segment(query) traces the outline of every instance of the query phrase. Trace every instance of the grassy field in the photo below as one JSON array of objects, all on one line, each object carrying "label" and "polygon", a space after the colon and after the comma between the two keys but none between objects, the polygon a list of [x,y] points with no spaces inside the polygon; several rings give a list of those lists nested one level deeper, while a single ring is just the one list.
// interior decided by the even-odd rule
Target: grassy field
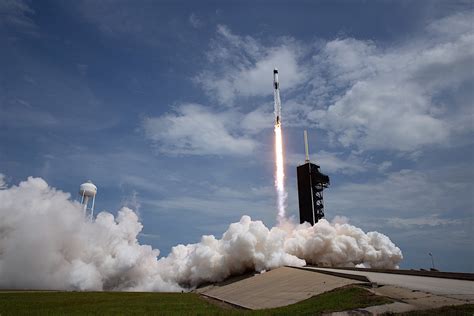
[{"label": "grassy field", "polygon": [[352,286],[334,290],[308,299],[295,304],[279,308],[256,311],[252,311],[251,315],[318,315],[324,312],[339,311],[354,309],[370,306],[390,303],[393,301],[385,297],[377,296],[365,289],[358,287]]},{"label": "grassy field", "polygon": [[150,314],[166,314],[201,315],[217,313],[222,310],[216,306],[204,301],[200,296],[193,293],[158,293],[110,292],[12,292],[8,293],[0,293],[0,316],[13,315],[127,315],[134,314],[139,315]]},{"label": "grassy field", "polygon": [[345,310],[391,302],[386,298],[376,296],[364,289],[357,287],[348,287],[329,292],[286,307],[255,311],[225,308],[211,303],[195,293],[142,293],[120,292],[0,292],[0,316],[15,315],[143,315],[237,315],[243,314],[248,315],[316,315],[323,312]]}]

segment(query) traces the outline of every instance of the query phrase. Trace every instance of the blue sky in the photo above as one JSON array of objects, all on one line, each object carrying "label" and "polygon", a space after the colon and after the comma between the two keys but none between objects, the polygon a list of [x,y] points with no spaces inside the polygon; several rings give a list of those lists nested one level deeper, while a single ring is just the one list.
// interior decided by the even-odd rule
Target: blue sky
[{"label": "blue sky", "polygon": [[114,211],[125,204],[138,210],[144,226],[141,240],[167,253],[174,244],[198,241],[202,234],[220,235],[228,225],[246,214],[274,226],[277,202],[274,192],[272,68],[279,67],[283,118],[289,215],[297,215],[295,166],[304,160],[303,130],[308,129],[312,157],[331,178],[331,186],[325,193],[326,217],[344,216],[366,231],[375,230],[388,235],[404,252],[403,268],[428,268],[432,262],[427,252],[433,252],[436,265],[443,270],[474,271],[473,230],[473,137],[474,41],[472,2],[438,1],[132,1],[38,1],[0,0],[0,171],[12,185],[33,175],[76,197],[79,183],[91,178],[99,188],[96,209]]}]

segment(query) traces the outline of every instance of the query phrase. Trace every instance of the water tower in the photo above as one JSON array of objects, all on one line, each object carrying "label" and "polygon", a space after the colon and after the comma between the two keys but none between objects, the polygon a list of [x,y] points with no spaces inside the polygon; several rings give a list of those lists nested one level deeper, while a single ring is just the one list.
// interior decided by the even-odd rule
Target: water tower
[{"label": "water tower", "polygon": [[[80,185],[79,192],[80,197],[81,195],[81,203],[83,206],[84,216],[86,216],[88,211],[90,212],[90,219],[94,218],[93,217],[94,208],[95,202],[95,197],[97,193],[97,188],[90,180]],[[89,206],[90,203],[90,208]]]}]

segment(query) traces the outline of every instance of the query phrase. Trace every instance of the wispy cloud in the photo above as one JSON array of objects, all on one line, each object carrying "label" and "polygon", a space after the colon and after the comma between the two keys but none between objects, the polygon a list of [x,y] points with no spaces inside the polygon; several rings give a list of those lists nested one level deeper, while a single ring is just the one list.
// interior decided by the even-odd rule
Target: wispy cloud
[{"label": "wispy cloud", "polygon": [[281,40],[277,46],[267,46],[251,36],[241,36],[234,34],[227,26],[219,25],[217,29],[217,34],[211,45],[208,57],[209,64],[194,79],[208,94],[212,98],[225,105],[232,105],[236,97],[266,96],[272,93],[271,84],[273,67],[279,67],[284,75],[282,79],[285,89],[289,89],[303,82],[306,73],[299,63],[301,53],[299,45],[295,40],[287,38]]},{"label": "wispy cloud", "polygon": [[[89,116],[85,113],[81,113],[77,115],[70,115],[42,108],[33,97],[35,94],[40,93],[41,89],[29,89],[25,86],[25,99],[31,100],[31,102],[18,98],[5,98],[5,100],[0,100],[0,124],[7,127],[26,129],[24,128],[55,129],[68,129],[72,127],[82,127],[86,131],[91,132],[95,132],[109,128],[118,124],[120,119],[112,116],[106,121],[97,119]],[[78,86],[77,91],[77,99],[67,99],[66,93],[59,95],[55,95],[57,104],[61,99],[71,103],[71,106],[79,103],[78,101],[81,97],[85,99],[89,98],[92,103],[97,101],[94,95],[87,95],[88,91],[81,91],[84,86]],[[93,107],[97,104],[92,104],[82,103],[83,108]],[[50,86],[43,90],[54,88]]]},{"label": "wispy cloud", "polygon": [[448,213],[455,209],[457,218],[462,218],[474,210],[471,201],[467,198],[474,188],[469,179],[473,176],[471,171],[467,172],[466,165],[459,165],[455,167],[445,167],[432,170],[412,170],[406,169],[398,171],[389,172],[376,179],[351,183],[347,181],[343,184],[332,187],[325,196],[327,204],[334,210],[347,216],[355,214],[359,217],[369,216],[373,218],[387,219],[395,216],[402,218],[415,218],[424,216],[429,219],[436,213],[441,217],[448,216],[452,219],[453,213]]},{"label": "wispy cloud", "polygon": [[38,27],[33,19],[35,12],[28,3],[27,1],[21,0],[4,0],[0,2],[0,27],[6,27],[11,28],[16,31],[36,36],[39,35]]},{"label": "wispy cloud", "polygon": [[[148,1],[143,1],[139,7],[128,1],[120,0],[116,1],[110,0],[97,1],[83,0],[77,1],[74,5],[82,16],[90,22],[97,25],[98,29],[105,34],[112,36],[120,36],[125,34],[131,36],[142,37],[150,35],[150,32],[159,31],[158,24],[159,19],[157,19],[158,12],[153,10],[152,2]],[[155,15],[155,19],[151,18]]]},{"label": "wispy cloud", "polygon": [[[98,31],[106,37],[111,38],[118,39],[124,42],[131,42],[143,44],[150,47],[169,47],[170,44],[182,41],[189,41],[194,29],[189,29],[189,23],[191,23],[191,19],[186,16],[175,16],[172,18],[167,14],[162,2],[145,0],[138,4],[132,1],[124,0],[103,0],[99,1],[91,0],[78,0],[71,3],[64,3],[64,9],[69,10],[96,27]],[[195,16],[192,20],[196,25],[201,21]]]},{"label": "wispy cloud", "polygon": [[474,31],[468,25],[473,18],[472,14],[461,14],[433,22],[416,38],[404,43],[399,43],[386,47],[373,42],[347,38],[337,39],[326,43],[320,52],[313,56],[315,81],[312,98],[316,100],[324,100],[330,104],[327,108],[315,109],[308,114],[308,119],[328,131],[334,142],[346,147],[353,146],[364,149],[384,149],[404,151],[413,151],[428,145],[441,145],[446,142],[459,131],[472,132],[472,125],[461,117],[473,117],[468,105],[449,97],[448,91],[454,91],[458,94],[467,94],[470,90],[464,85],[472,86],[474,74],[471,70],[474,63]]},{"label": "wispy cloud", "polygon": [[202,20],[200,19],[196,13],[191,13],[189,17],[189,22],[192,27],[197,29],[201,28],[204,24]]},{"label": "wispy cloud", "polygon": [[[473,116],[469,102],[474,74],[470,69],[474,61],[474,33],[468,25],[473,15],[465,13],[433,21],[414,38],[389,45],[348,37],[314,43],[302,43],[290,38],[281,39],[278,46],[266,45],[256,37],[236,35],[226,26],[220,25],[207,53],[208,62],[194,79],[212,99],[221,104],[240,106],[235,100],[240,97],[268,96],[272,93],[268,83],[271,79],[271,69],[276,66],[281,68],[281,78],[286,97],[284,106],[285,122],[287,126],[315,126],[326,130],[334,147],[351,147],[366,151],[375,150],[385,150],[412,153],[430,146],[443,146],[457,137],[471,133]],[[253,113],[257,125],[262,121],[262,111]],[[294,88],[297,94],[290,93]],[[455,96],[449,91],[456,91]]]},{"label": "wispy cloud", "polygon": [[[351,154],[348,155],[340,152],[330,152],[322,150],[309,156],[312,162],[322,166],[322,173],[329,173],[354,174],[367,171],[369,168],[373,168],[375,164],[364,161],[358,156]],[[286,161],[290,166],[294,167],[304,162],[304,154],[302,153],[297,154],[293,153],[286,155]]]},{"label": "wispy cloud", "polygon": [[167,196],[157,199],[144,199],[142,202],[145,206],[159,213],[164,214],[168,212],[190,212],[196,216],[216,217],[223,218],[233,218],[238,217],[242,214],[249,214],[267,221],[274,221],[276,207],[273,201],[275,194],[272,186],[256,187],[246,187],[218,185],[209,185],[208,189],[199,193],[195,192],[184,196],[176,194]]},{"label": "wispy cloud", "polygon": [[243,130],[247,133],[252,134],[257,134],[263,130],[268,129],[273,127],[274,116],[273,111],[267,111],[268,108],[262,107],[257,107],[256,109],[244,115],[240,121],[240,125]]},{"label": "wispy cloud", "polygon": [[404,218],[393,217],[387,219],[387,224],[396,228],[406,229],[410,229],[416,227],[430,226],[432,227],[446,225],[455,225],[460,224],[463,222],[458,219],[445,219],[441,218],[437,215],[432,215],[426,217]]},{"label": "wispy cloud", "polygon": [[[208,64],[195,76],[194,81],[218,104],[230,106],[239,114],[240,123],[236,125],[225,111],[215,112],[209,108],[200,107],[194,115],[203,115],[203,122],[214,121],[207,128],[200,124],[193,125],[188,122],[189,113],[184,107],[176,113],[159,118],[146,120],[147,137],[158,143],[161,152],[185,154],[251,153],[257,142],[252,137],[270,125],[271,114],[270,107],[261,106],[245,114],[245,106],[235,102],[237,98],[268,96],[272,93],[269,83],[273,66],[281,67],[282,83],[289,98],[284,103],[285,124],[295,127],[305,125],[315,126],[326,130],[332,145],[337,148],[354,148],[360,151],[383,150],[405,152],[412,155],[429,146],[443,146],[456,135],[472,133],[472,123],[473,115],[466,98],[450,99],[450,94],[442,92],[455,89],[461,96],[470,93],[465,84],[474,81],[474,76],[469,66],[474,63],[473,46],[474,34],[466,21],[472,16],[465,14],[434,21],[417,38],[387,47],[374,42],[352,38],[340,38],[316,44],[304,44],[290,38],[283,38],[278,46],[266,45],[256,37],[237,35],[224,25],[219,25],[207,55]],[[363,172],[361,165],[349,165],[325,151],[320,154],[330,171]],[[216,135],[219,128],[223,131],[220,136],[196,137],[193,131],[199,130],[205,135]],[[451,32],[445,30],[446,24],[453,25]],[[298,95],[290,93],[293,88],[298,90]],[[454,102],[447,111],[448,102]]]},{"label": "wispy cloud", "polygon": [[256,141],[249,137],[240,133],[238,126],[239,115],[237,113],[225,112],[214,112],[209,108],[195,104],[185,104],[176,108],[175,112],[169,113],[159,117],[149,117],[144,120],[143,125],[147,138],[153,141],[160,152],[171,154],[212,155],[248,155],[256,148]]}]

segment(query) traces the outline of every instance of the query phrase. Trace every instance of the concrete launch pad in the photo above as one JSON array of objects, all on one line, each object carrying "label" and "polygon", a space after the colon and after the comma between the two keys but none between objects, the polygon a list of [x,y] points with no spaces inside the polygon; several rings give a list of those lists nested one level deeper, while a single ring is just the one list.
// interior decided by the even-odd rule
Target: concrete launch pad
[{"label": "concrete launch pad", "polygon": [[397,274],[386,273],[365,271],[359,271],[339,269],[323,268],[305,267],[304,269],[326,272],[342,273],[366,277],[372,283],[383,285],[389,285],[408,289],[416,291],[421,291],[434,294],[463,300],[464,299],[474,301],[474,281],[453,279],[434,277],[421,276]]},{"label": "concrete launch pad", "polygon": [[344,286],[361,282],[356,280],[288,267],[283,267],[229,284],[210,286],[197,290],[203,295],[235,305],[250,309],[259,309],[279,307],[293,304],[319,294]]},{"label": "concrete launch pad", "polygon": [[[363,308],[365,312],[376,314],[387,312],[402,312],[413,310],[435,308],[443,306],[474,303],[474,282],[470,279],[457,279],[438,277],[407,275],[400,273],[391,273],[308,267],[283,267],[242,279],[208,286],[197,290],[202,295],[244,308],[251,309],[259,309],[279,307],[289,305],[332,290],[344,286],[352,284],[367,284],[372,286],[371,291],[378,295],[389,297],[396,301],[391,304]],[[350,315],[342,313],[335,313],[335,315]]]}]

